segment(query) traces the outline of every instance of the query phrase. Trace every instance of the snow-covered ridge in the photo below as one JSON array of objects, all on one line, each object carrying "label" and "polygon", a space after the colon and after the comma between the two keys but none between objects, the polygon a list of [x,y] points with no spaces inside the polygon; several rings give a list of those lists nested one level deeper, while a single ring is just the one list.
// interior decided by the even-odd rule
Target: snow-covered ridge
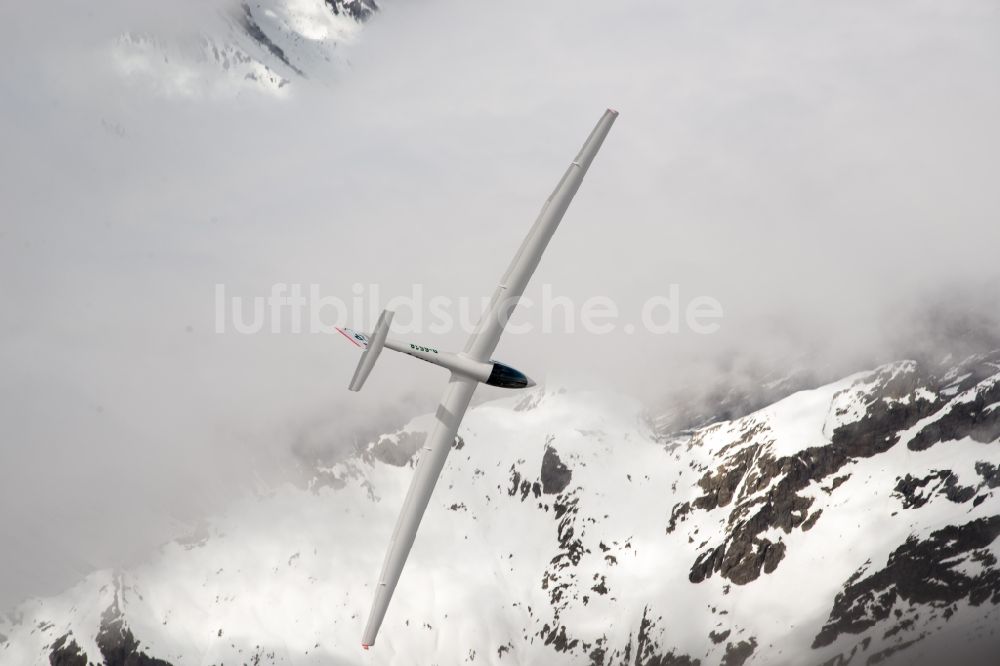
[{"label": "snow-covered ridge", "polygon": [[223,7],[187,34],[166,36],[139,31],[122,33],[109,47],[113,68],[126,79],[167,97],[216,96],[228,97],[247,90],[282,97],[292,82],[305,78],[328,78],[336,73],[335,64],[344,62],[339,51],[355,39],[363,24],[378,9],[374,0],[244,0]]},{"label": "snow-covered ridge", "polygon": [[126,571],[95,573],[61,596],[25,602],[0,623],[0,662],[18,664],[121,662],[129,654],[170,664],[455,663],[577,664],[912,663],[954,644],[993,650],[1000,592],[1000,467],[997,359],[995,355],[974,357],[948,368],[929,369],[911,361],[895,363],[783,399],[747,416],[667,439],[651,427],[640,404],[624,396],[539,389],[470,410],[431,503],[377,646],[363,654],[357,643],[381,559],[430,419],[422,417],[372,443],[354,459],[318,470],[308,487],[285,486],[262,498],[248,498],[213,520],[196,539],[168,545],[146,564]]}]

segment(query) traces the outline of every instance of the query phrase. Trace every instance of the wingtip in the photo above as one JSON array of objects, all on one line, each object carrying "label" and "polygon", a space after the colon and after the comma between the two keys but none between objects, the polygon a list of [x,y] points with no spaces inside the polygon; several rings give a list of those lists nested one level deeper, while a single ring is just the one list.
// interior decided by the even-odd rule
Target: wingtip
[{"label": "wingtip", "polygon": [[371,646],[368,644],[362,643],[362,648],[367,651]]},{"label": "wingtip", "polygon": [[613,115],[613,116],[617,116],[619,115],[619,111],[613,108],[608,107],[607,112]]}]

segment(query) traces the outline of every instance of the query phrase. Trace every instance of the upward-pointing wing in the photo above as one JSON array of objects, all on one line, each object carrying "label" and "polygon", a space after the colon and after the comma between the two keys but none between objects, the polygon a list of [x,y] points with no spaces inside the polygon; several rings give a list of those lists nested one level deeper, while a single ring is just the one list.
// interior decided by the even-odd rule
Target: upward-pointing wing
[{"label": "upward-pointing wing", "polygon": [[[393,593],[415,538],[417,529],[478,382],[453,373],[436,413],[435,422],[426,442],[394,531],[379,579],[372,608],[362,641],[364,648],[373,645]],[[494,351],[507,320],[535,269],[546,247],[618,113],[609,109],[604,114],[548,199],[497,288],[490,305],[467,344],[465,354],[476,360],[487,361]]]},{"label": "upward-pointing wing", "polygon": [[488,361],[495,349],[507,322],[538,264],[545,249],[578,189],[589,167],[618,115],[618,111],[607,109],[543,206],[538,216],[496,289],[489,306],[467,344],[464,352],[475,360]]},{"label": "upward-pointing wing", "polygon": [[433,490],[456,436],[458,427],[467,409],[478,382],[473,379],[453,374],[435,414],[435,422],[425,443],[412,481],[391,539],[376,589],[374,601],[362,640],[363,646],[367,647],[373,644],[408,555],[415,539],[416,532]]}]

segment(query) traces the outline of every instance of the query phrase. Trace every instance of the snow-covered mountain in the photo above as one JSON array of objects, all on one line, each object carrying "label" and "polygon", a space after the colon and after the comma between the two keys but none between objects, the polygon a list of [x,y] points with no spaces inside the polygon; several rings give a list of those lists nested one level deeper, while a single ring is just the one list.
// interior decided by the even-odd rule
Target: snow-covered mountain
[{"label": "snow-covered mountain", "polygon": [[375,0],[242,0],[221,5],[215,10],[207,10],[198,23],[170,35],[138,30],[123,33],[110,45],[112,66],[123,76],[160,94],[171,96],[187,96],[196,94],[233,95],[246,89],[280,96],[295,79],[326,77],[335,72],[334,63],[345,62],[339,50],[354,40],[362,25],[378,9]]},{"label": "snow-covered mountain", "polygon": [[1000,352],[934,364],[900,361],[793,394],[740,418],[669,436],[656,431],[638,402],[622,396],[550,388],[480,405],[468,413],[373,651],[361,652],[359,640],[379,566],[430,419],[422,416],[335,466],[316,468],[308,487],[284,486],[265,496],[246,499],[184,541],[168,544],[146,564],[128,570],[95,572],[63,595],[26,601],[0,622],[0,661],[4,664],[224,664],[433,663],[544,664],[819,664],[940,663],[943,654],[956,663],[988,663],[999,643],[1000,566],[1000,357]]}]

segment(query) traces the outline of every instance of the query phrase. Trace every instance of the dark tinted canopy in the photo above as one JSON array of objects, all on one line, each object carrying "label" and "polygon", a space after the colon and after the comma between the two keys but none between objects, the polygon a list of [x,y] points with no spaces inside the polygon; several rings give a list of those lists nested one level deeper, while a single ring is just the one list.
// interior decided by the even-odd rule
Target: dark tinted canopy
[{"label": "dark tinted canopy", "polygon": [[531,382],[526,375],[513,368],[498,362],[494,362],[491,373],[486,383],[493,386],[497,386],[505,388],[524,388],[529,386]]}]

